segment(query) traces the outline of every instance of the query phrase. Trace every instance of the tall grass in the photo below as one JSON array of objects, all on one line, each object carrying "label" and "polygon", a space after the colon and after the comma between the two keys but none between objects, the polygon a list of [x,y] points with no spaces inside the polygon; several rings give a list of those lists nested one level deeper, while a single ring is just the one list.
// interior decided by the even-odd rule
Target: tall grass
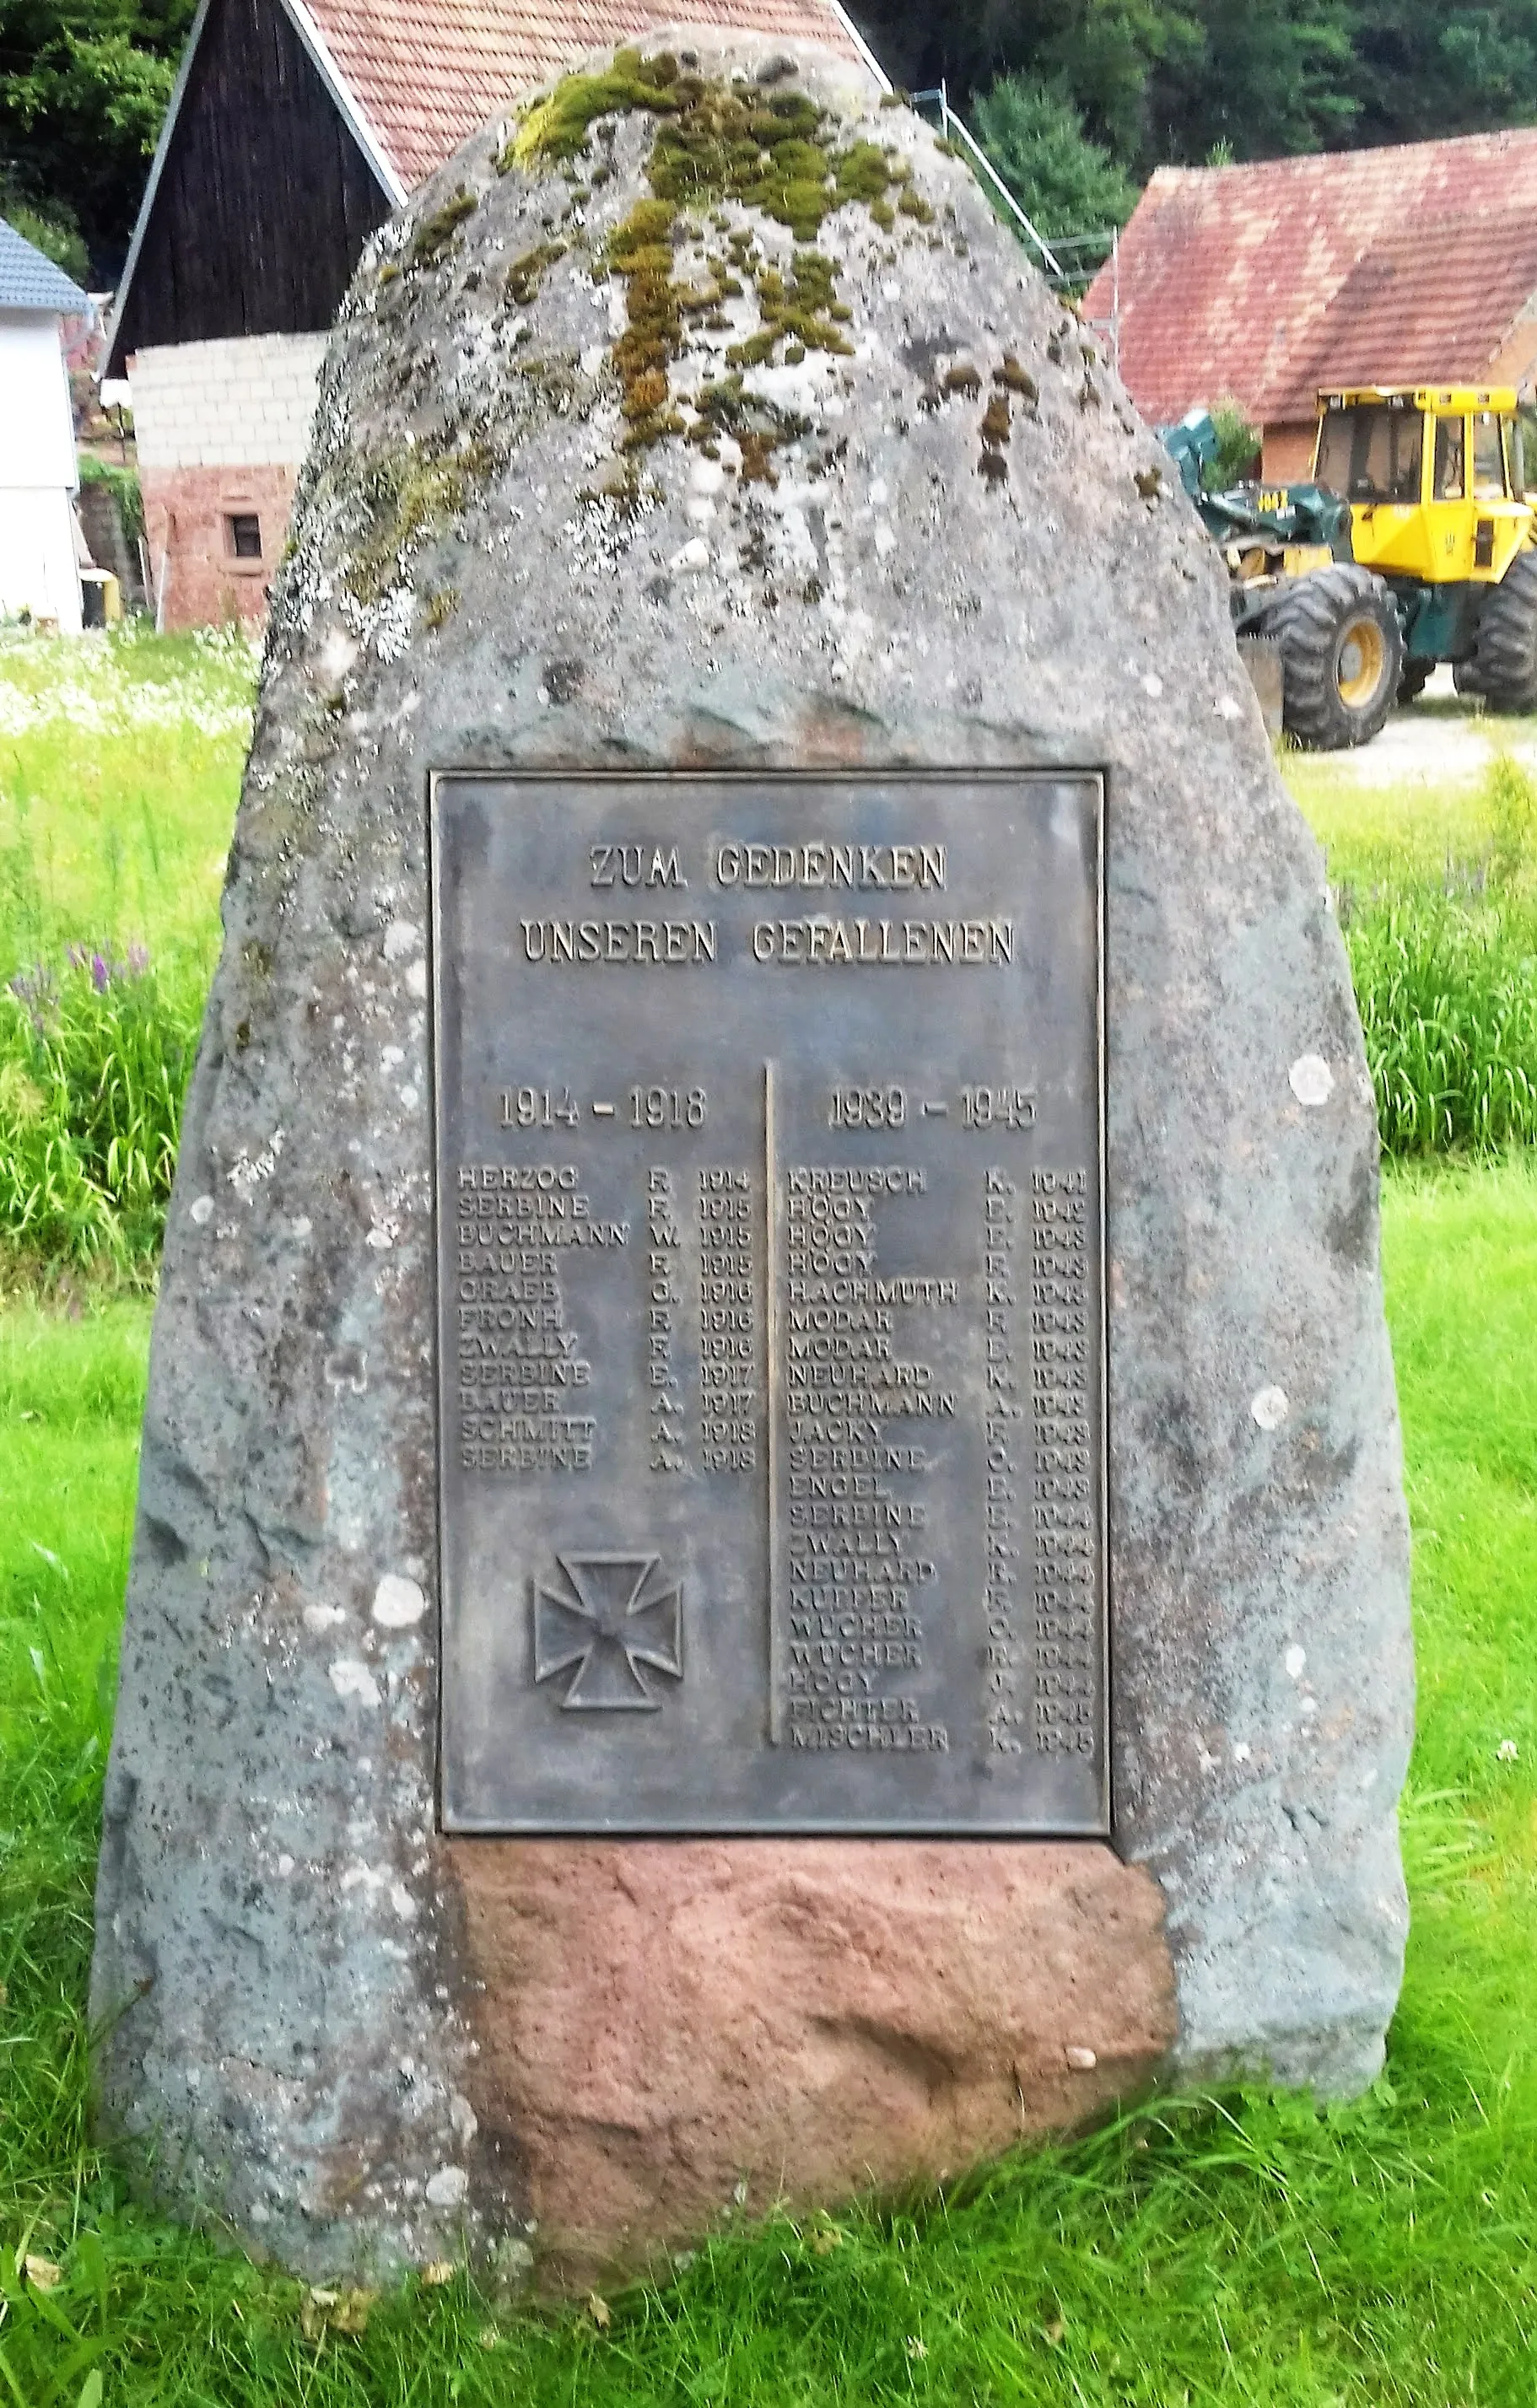
[{"label": "tall grass", "polygon": [[1465,847],[1430,870],[1412,831],[1402,858],[1384,854],[1384,828],[1374,814],[1364,843],[1332,849],[1330,861],[1373,1083],[1384,1152],[1401,1157],[1470,1150],[1487,1154],[1511,1143],[1537,1142],[1537,784],[1512,757],[1497,753],[1473,796],[1458,798],[1457,811]]},{"label": "tall grass", "polygon": [[1387,897],[1347,927],[1346,936],[1385,1152],[1400,1156],[1468,1148],[1488,1154],[1510,1143],[1537,1141],[1537,914],[1513,904],[1471,910],[1433,894]]},{"label": "tall grass", "polygon": [[0,640],[0,1287],[21,1277],[85,1271],[138,1283],[154,1275],[201,1008],[217,953],[217,904],[251,721],[255,659],[239,634],[159,639],[135,626],[72,644],[39,638]]},{"label": "tall grass", "polygon": [[58,975],[43,964],[15,977],[0,999],[0,1228],[11,1246],[47,1270],[65,1265],[148,1280],[158,1257],[176,1161],[183,1096],[195,1049],[201,982],[163,982],[146,953],[136,948],[122,963],[74,947]]}]

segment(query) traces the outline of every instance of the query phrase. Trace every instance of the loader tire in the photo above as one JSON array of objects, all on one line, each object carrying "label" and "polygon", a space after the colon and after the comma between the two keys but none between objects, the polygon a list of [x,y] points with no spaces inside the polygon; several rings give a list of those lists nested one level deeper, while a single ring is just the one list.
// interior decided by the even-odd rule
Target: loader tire
[{"label": "loader tire", "polygon": [[1455,680],[1459,692],[1480,694],[1498,712],[1523,713],[1537,710],[1537,552],[1526,551],[1516,555],[1500,584],[1489,591],[1481,612],[1472,656],[1458,666]]},{"label": "loader tire", "polygon": [[1394,702],[1403,667],[1403,638],[1392,599],[1382,580],[1357,566],[1342,564],[1301,578],[1282,592],[1264,621],[1264,631],[1279,638],[1284,661],[1286,730],[1305,748],[1322,751],[1344,749],[1370,741],[1381,729]]}]

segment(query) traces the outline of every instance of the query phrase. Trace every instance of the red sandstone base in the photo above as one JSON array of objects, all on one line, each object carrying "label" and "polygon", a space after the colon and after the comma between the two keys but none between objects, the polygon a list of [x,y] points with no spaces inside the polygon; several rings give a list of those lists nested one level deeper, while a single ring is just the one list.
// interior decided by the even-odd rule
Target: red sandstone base
[{"label": "red sandstone base", "polygon": [[464,1898],[467,1957],[480,1978],[478,2114],[526,2163],[544,2281],[562,2286],[640,2269],[708,2231],[733,2204],[760,2214],[776,2202],[832,2206],[861,2191],[955,2174],[1030,2135],[1080,2123],[1153,2082],[1175,2035],[1173,1986],[1156,1882],[1099,1843],[770,1841],[454,1842],[450,1853]]}]

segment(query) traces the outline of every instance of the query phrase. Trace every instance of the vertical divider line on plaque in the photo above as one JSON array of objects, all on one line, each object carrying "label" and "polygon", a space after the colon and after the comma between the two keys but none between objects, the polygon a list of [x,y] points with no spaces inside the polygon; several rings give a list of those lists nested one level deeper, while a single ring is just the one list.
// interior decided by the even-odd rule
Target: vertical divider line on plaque
[{"label": "vertical divider line on plaque", "polygon": [[764,1419],[767,1503],[768,1646],[768,1743],[783,1745],[781,1566],[777,1492],[779,1369],[779,1288],[777,1245],[778,1150],[776,1066],[772,1060],[764,1061],[764,1117],[765,1169],[764,1193],[765,1279]]}]

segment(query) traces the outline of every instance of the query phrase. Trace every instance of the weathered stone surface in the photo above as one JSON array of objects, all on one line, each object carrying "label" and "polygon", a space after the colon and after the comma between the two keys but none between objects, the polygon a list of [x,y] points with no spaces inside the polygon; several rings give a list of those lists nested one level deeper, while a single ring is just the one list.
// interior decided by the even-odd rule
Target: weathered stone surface
[{"label": "weathered stone surface", "polygon": [[467,1952],[485,1985],[472,2093],[516,2131],[547,2268],[574,2283],[710,2229],[727,2201],[759,2214],[776,2201],[825,2203],[857,2188],[946,2175],[1148,2086],[1175,2039],[1172,1988],[1156,1884],[1099,1844],[755,1841],[452,1844],[466,1903]]},{"label": "weathered stone surface", "polygon": [[[1088,1914],[1116,2083],[1146,2068],[1165,2031],[1156,1953],[1168,1948],[1179,2025],[1164,2071],[1208,2080],[1240,2068],[1348,2091],[1373,2074],[1400,1978],[1405,1912],[1393,1814],[1411,1717],[1406,1535],[1377,1264],[1375,1136],[1360,1039],[1317,853],[1278,780],[1231,639],[1219,566],[1113,376],[927,130],[810,56],[799,76],[855,138],[897,146],[912,184],[839,207],[814,236],[838,308],[783,322],[723,404],[724,348],[763,335],[794,274],[790,230],[737,199],[677,245],[671,277],[702,293],[713,245],[750,236],[783,280],[681,304],[661,389],[625,346],[631,271],[594,274],[646,185],[655,119],[621,108],[575,164],[498,167],[505,128],[473,143],[367,254],[333,344],[272,635],[224,906],[226,939],[187,1115],[159,1311],[100,1885],[95,1988],[106,2125],[156,2147],[156,2180],[317,2274],[516,2238],[539,2198],[591,2259],[702,2222],[733,2164],[764,2186],[777,2129],[798,2191],[826,2198],[1008,2137],[999,2068],[1015,2066],[1031,2129],[1088,2100],[1056,2065],[1077,2011],[1059,1941]],[[581,1887],[572,1848],[442,1842],[435,1832],[435,1508],[424,780],[434,764],[1087,764],[1108,771],[1113,1636],[1117,1850],[1020,1848],[1009,1880],[981,1878],[1008,1850],[920,1848],[876,1879],[868,1845],[727,1842],[595,1852]],[[898,2047],[791,2134],[793,2068],[729,2129],[745,1957],[771,1983],[793,1898],[851,1919],[845,1962],[813,1928],[796,1943],[835,1997],[831,2062],[852,2070],[862,2028],[955,2066],[952,2103],[898,2111]],[[586,1931],[619,1999],[686,1984],[702,2090],[682,2172],[663,2106],[592,2004],[587,2071],[548,2028]],[[666,428],[682,404],[725,412],[715,453]],[[1050,1977],[1023,1971],[1061,1885]],[[793,79],[758,50],[731,55],[783,92]],[[644,1854],[657,1888],[626,1903],[627,1863]],[[923,1954],[941,1929],[955,1988]],[[692,32],[711,76],[732,62]]]}]

